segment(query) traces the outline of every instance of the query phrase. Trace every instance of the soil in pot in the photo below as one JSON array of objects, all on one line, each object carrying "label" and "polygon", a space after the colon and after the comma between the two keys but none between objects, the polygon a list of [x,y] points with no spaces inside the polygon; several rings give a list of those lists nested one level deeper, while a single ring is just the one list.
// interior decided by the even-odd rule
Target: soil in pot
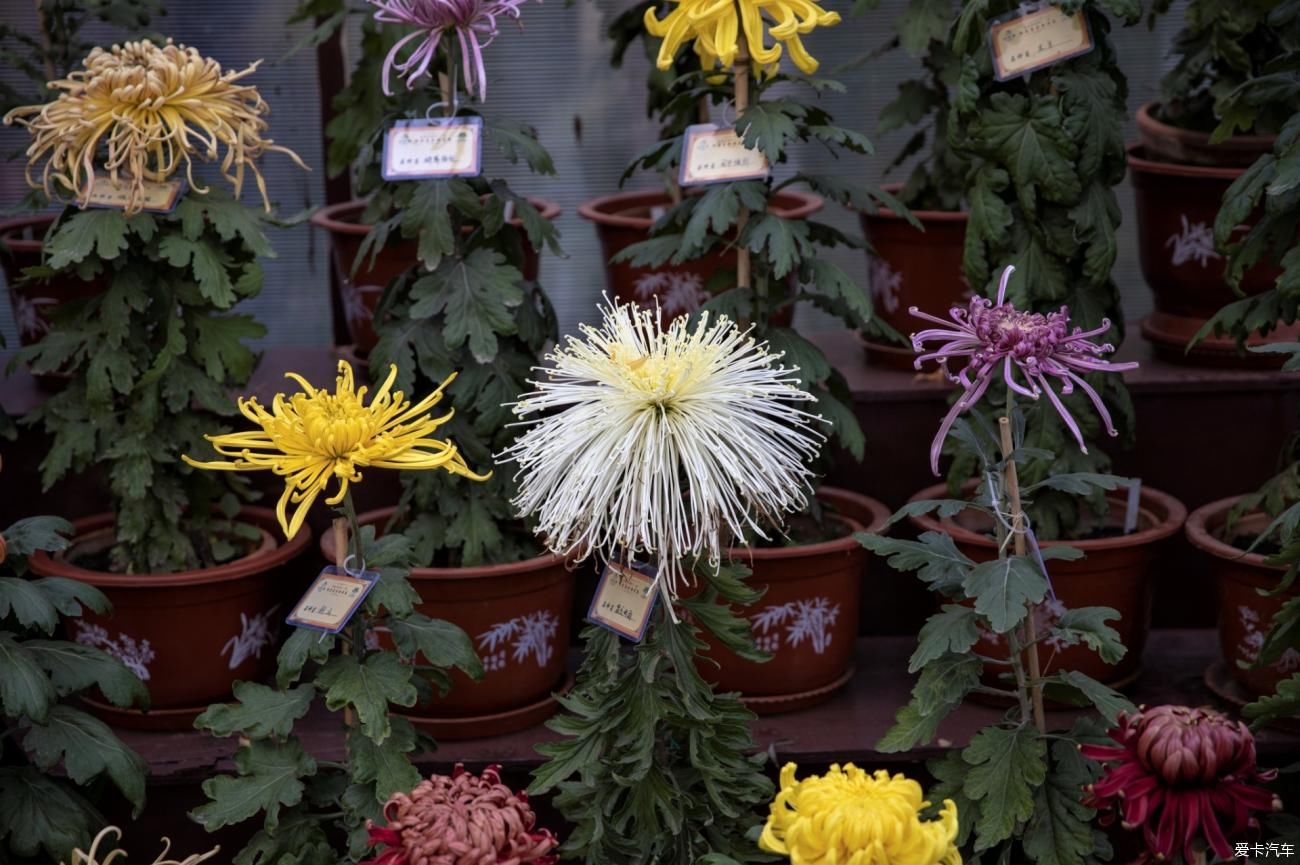
[{"label": "soil in pot", "polygon": [[[1067,541],[1039,540],[1044,549],[1061,543],[1083,551],[1085,557],[1074,561],[1053,560],[1047,564],[1056,601],[1049,600],[1036,608],[1035,617],[1040,634],[1066,610],[1090,606],[1108,606],[1118,611],[1121,619],[1110,622],[1128,651],[1116,665],[1107,664],[1087,645],[1054,646],[1048,640],[1039,647],[1043,673],[1064,670],[1077,671],[1117,688],[1136,679],[1149,629],[1156,566],[1166,541],[1181,528],[1188,512],[1181,502],[1167,494],[1143,485],[1140,495],[1137,530],[1127,535],[1110,530],[1122,523],[1127,497],[1126,490],[1109,494],[1110,508],[1104,524],[1087,539]],[[978,512],[970,511],[942,521],[930,515],[909,518],[918,531],[938,531],[949,535],[960,551],[977,563],[998,558],[988,519]],[[1007,650],[1003,637],[985,632],[977,646],[983,655],[1006,658]],[[947,486],[939,483],[916,494],[910,501],[948,498]],[[996,685],[1002,669],[989,667],[985,672],[987,683]]]},{"label": "soil in pot", "polygon": [[260,530],[262,544],[248,555],[215,567],[175,573],[122,574],[92,569],[96,554],[112,543],[113,515],[103,514],[75,521],[76,537],[68,555],[35,554],[30,562],[36,574],[72,578],[99,588],[113,605],[109,617],[90,614],[65,622],[69,639],[99,648],[118,658],[142,680],[151,694],[150,712],[126,711],[92,701],[91,708],[109,723],[137,729],[190,730],[194,718],[211,703],[229,701],[234,681],[267,679],[274,671],[281,623],[310,576],[296,561],[311,539],[305,528],[290,542],[278,542],[279,525],[272,509],[245,506],[237,519]]},{"label": "soil in pot", "polygon": [[[565,683],[575,577],[562,557],[548,554],[515,563],[458,568],[413,568],[408,579],[422,599],[417,609],[428,616],[453,622],[468,634],[483,662],[485,677],[476,683],[458,670],[452,671],[452,690],[427,705],[403,710],[414,724],[443,739],[466,739],[497,735],[535,725],[559,709],[551,695]],[[395,509],[386,508],[363,513],[358,520],[364,525],[386,526]],[[320,549],[332,562],[333,534],[322,535]],[[387,644],[383,632],[374,635],[381,645]]]},{"label": "soil in pot", "polygon": [[[908,312],[912,306],[937,317],[946,317],[949,309],[970,296],[970,287],[964,276],[962,264],[968,212],[913,211],[913,215],[923,224],[924,231],[918,229],[892,210],[883,208],[874,214],[860,213],[860,219],[868,244],[868,279],[876,316],[905,337],[917,329],[917,319]],[[915,355],[909,346],[864,340],[867,357],[872,363],[895,369],[913,370]],[[896,194],[902,186],[890,185],[886,190]]]},{"label": "soil in pot", "polygon": [[1276,596],[1260,595],[1261,591],[1274,591],[1286,569],[1267,564],[1263,552],[1245,552],[1256,535],[1267,527],[1271,521],[1263,514],[1248,514],[1238,521],[1235,538],[1225,539],[1225,529],[1229,512],[1237,499],[1233,497],[1212,502],[1195,510],[1187,519],[1186,534],[1191,544],[1207,555],[1211,572],[1217,586],[1219,602],[1218,633],[1227,671],[1233,680],[1255,696],[1272,695],[1281,680],[1300,670],[1300,652],[1288,651],[1274,664],[1261,668],[1253,667],[1274,616],[1285,602],[1300,595],[1300,584]]},{"label": "soil in pot", "polygon": [[[367,203],[358,199],[322,208],[311,217],[311,223],[329,232],[333,265],[352,343],[362,356],[367,355],[379,339],[373,325],[373,314],[386,285],[418,262],[417,241],[392,237],[371,262],[368,255],[353,274],[352,267],[371,226],[360,221]],[[540,266],[540,254],[524,238],[522,274],[526,280],[537,280]],[[562,213],[559,205],[545,200],[529,198],[545,220],[554,220]],[[517,228],[522,228],[522,221],[516,217],[510,221]],[[467,226],[462,230],[467,233],[473,229]]]},{"label": "soil in pot", "polygon": [[736,612],[750,620],[757,646],[773,656],[765,664],[744,660],[720,646],[710,646],[701,665],[701,673],[721,691],[739,691],[749,707],[760,714],[770,714],[808,707],[827,700],[852,677],[862,584],[867,572],[869,553],[851,536],[858,531],[880,531],[888,520],[889,510],[876,500],[846,490],[823,486],[817,496],[834,511],[827,518],[839,527],[833,539],[797,546],[734,548],[727,551],[728,557],[752,568],[751,586],[767,589],[760,601]]},{"label": "soil in pot", "polygon": [[1271,152],[1276,139],[1274,135],[1256,135],[1236,134],[1219,143],[1211,143],[1212,130],[1204,132],[1175,126],[1160,119],[1161,105],[1150,101],[1139,108],[1135,118],[1141,146],[1149,158],[1165,162],[1204,166],[1246,168],[1264,154]]},{"label": "soil in pot", "polygon": [[[595,223],[605,263],[607,290],[619,301],[653,308],[656,302],[667,320],[695,311],[709,298],[708,281],[718,270],[734,270],[736,253],[723,243],[703,258],[679,264],[667,263],[657,268],[635,267],[625,262],[611,263],[613,257],[634,244],[648,239],[651,227],[660,214],[674,204],[668,194],[659,190],[621,193],[592,200],[579,207],[579,215]],[[776,193],[771,202],[771,212],[789,219],[805,219],[825,206],[818,196],[790,191]],[[775,324],[788,325],[793,313],[787,307],[772,317]]]}]

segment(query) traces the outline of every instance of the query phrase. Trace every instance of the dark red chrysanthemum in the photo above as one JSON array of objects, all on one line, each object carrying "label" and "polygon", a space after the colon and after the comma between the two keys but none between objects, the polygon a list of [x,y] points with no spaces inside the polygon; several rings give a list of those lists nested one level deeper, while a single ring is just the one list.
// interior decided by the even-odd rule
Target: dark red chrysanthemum
[{"label": "dark red chrysanthemum", "polygon": [[386,849],[362,865],[526,865],[554,865],[558,858],[551,853],[558,841],[549,830],[534,831],[535,817],[524,792],[515,793],[500,781],[499,766],[489,766],[479,777],[468,773],[459,763],[451,776],[435,775],[419,784],[410,794],[396,793],[383,807],[387,826],[368,825],[370,847],[383,845]]},{"label": "dark red chrysanthemum", "polygon": [[1203,840],[1221,859],[1233,859],[1234,849],[1228,840],[1259,827],[1256,813],[1281,809],[1280,800],[1260,784],[1276,777],[1276,770],[1261,771],[1256,764],[1255,740],[1246,726],[1210,709],[1175,706],[1160,706],[1121,716],[1109,735],[1119,746],[1081,745],[1082,755],[1106,764],[1102,777],[1088,788],[1083,803],[1102,812],[1103,823],[1119,814],[1126,829],[1142,829],[1148,850],[1160,861],[1169,858],[1179,844],[1188,862],[1193,861],[1194,841]]}]

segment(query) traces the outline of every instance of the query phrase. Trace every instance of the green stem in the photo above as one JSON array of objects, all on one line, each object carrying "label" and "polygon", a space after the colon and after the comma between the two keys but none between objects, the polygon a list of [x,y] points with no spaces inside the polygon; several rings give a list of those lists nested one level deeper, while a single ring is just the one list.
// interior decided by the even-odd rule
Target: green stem
[{"label": "green stem", "polygon": [[[344,493],[343,506],[349,529],[353,551],[354,567],[359,571],[366,570],[360,527],[350,489]],[[352,634],[349,640],[353,654],[361,661],[366,657],[366,631],[368,625],[364,610],[360,610],[354,615],[351,625]]]}]

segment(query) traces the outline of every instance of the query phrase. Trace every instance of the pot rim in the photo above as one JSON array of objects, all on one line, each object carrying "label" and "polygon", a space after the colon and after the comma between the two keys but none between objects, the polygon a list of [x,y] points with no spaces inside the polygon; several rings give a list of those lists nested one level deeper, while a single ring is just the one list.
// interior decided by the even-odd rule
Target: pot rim
[{"label": "pot rim", "polygon": [[[630,216],[607,211],[616,207],[626,207],[631,203],[648,200],[672,202],[667,193],[653,189],[621,192],[588,200],[579,206],[578,213],[581,217],[599,225],[628,228],[648,231],[655,221],[648,217]],[[772,208],[773,211],[788,218],[803,218],[821,210],[826,203],[822,197],[809,193],[788,189],[777,192],[774,196],[794,199],[798,202],[787,208]]]},{"label": "pot rim", "polygon": [[[1139,504],[1145,505],[1159,517],[1162,510],[1164,515],[1154,526],[1121,536],[1078,540],[1045,540],[1039,542],[1040,547],[1065,546],[1080,549],[1086,553],[1128,548],[1150,544],[1166,539],[1179,531],[1185,525],[1188,515],[1185,505],[1175,497],[1143,483],[1140,493]],[[931,530],[947,534],[955,541],[992,549],[996,547],[996,542],[990,538],[961,526],[950,519],[941,521],[928,514],[908,517],[909,522],[922,531]],[[947,484],[939,483],[925,488],[908,499],[909,503],[926,499],[947,497]]]},{"label": "pot rim", "polygon": [[[950,223],[966,223],[969,219],[969,210],[952,211],[938,210],[922,210],[912,209],[911,213],[921,222]],[[856,211],[864,220],[879,219],[884,219],[892,221],[905,220],[900,214],[887,207],[881,206],[874,213],[863,210]],[[902,190],[904,183],[893,183],[881,184],[881,188],[892,195],[896,195]]]},{"label": "pot rim", "polygon": [[[32,569],[41,575],[73,578],[97,587],[136,588],[168,588],[187,587],[239,580],[281,566],[301,553],[311,539],[310,527],[303,526],[295,537],[275,546],[215,567],[169,573],[119,574],[85,568],[69,563],[59,554],[52,556],[40,550],[30,558]],[[278,522],[273,509],[244,504],[239,515],[274,537]],[[103,528],[112,528],[116,518],[112,512],[103,512],[72,521],[75,538]]]},{"label": "pot rim", "polygon": [[1139,140],[1128,144],[1126,150],[1128,167],[1134,172],[1134,184],[1138,184],[1141,173],[1187,178],[1225,180],[1232,181],[1241,176],[1248,168],[1243,167],[1209,166],[1155,160],[1139,154],[1144,154],[1143,145]]},{"label": "pot rim", "polygon": [[[439,567],[417,567],[410,570],[408,579],[419,580],[464,581],[482,579],[494,579],[539,571],[558,565],[567,568],[566,559],[559,555],[548,552],[542,555],[512,563],[449,568]],[[358,515],[357,519],[360,526],[381,524],[396,511],[396,505],[366,511]],[[327,531],[318,539],[318,549],[328,560],[333,561],[333,534]]]},{"label": "pot rim", "polygon": [[815,493],[820,497],[824,496],[833,505],[837,500],[854,502],[871,513],[871,521],[867,526],[844,514],[834,514],[835,518],[844,521],[849,525],[850,531],[842,537],[813,544],[779,547],[730,547],[725,551],[728,558],[734,561],[771,561],[841,553],[857,549],[865,550],[853,536],[859,531],[878,532],[885,527],[890,515],[890,510],[878,500],[850,490],[823,484]]},{"label": "pot rim", "polygon": [[40,253],[43,249],[43,240],[19,238],[11,239],[6,235],[28,227],[35,227],[43,224],[46,229],[58,218],[56,214],[45,213],[15,218],[0,221],[0,245],[16,252],[33,253]]},{"label": "pot rim", "polygon": [[1242,496],[1234,495],[1213,501],[1199,507],[1190,514],[1185,525],[1185,533],[1189,543],[1200,550],[1221,559],[1247,564],[1266,570],[1282,573],[1286,570],[1283,566],[1266,564],[1266,556],[1259,553],[1248,553],[1221,540],[1212,533],[1209,525],[1212,520],[1216,521],[1228,511]]},{"label": "pot rim", "polygon": [[[347,221],[341,217],[363,211],[368,202],[364,199],[351,199],[347,201],[321,207],[313,213],[309,220],[312,225],[333,233],[360,236],[368,234],[372,225],[355,221]],[[551,200],[538,197],[526,196],[527,200],[538,209],[542,218],[552,221],[560,216],[562,209],[559,204]],[[522,221],[517,217],[513,217],[510,221],[512,225],[522,225]]]},{"label": "pot rim", "polygon": [[1276,140],[1276,135],[1254,133],[1250,134],[1234,134],[1218,144],[1210,144],[1212,132],[1205,132],[1177,127],[1159,120],[1154,113],[1154,109],[1162,103],[1158,100],[1152,100],[1140,105],[1135,114],[1135,121],[1139,129],[1145,129],[1154,135],[1188,142],[1200,148],[1240,152],[1258,150],[1267,151],[1271,150]]}]

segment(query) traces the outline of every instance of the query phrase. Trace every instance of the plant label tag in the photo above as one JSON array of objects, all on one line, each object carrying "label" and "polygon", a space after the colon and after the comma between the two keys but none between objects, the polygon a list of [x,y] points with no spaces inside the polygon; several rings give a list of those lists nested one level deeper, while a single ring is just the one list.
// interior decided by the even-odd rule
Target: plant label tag
[{"label": "plant label tag", "polygon": [[478,117],[416,119],[397,121],[385,131],[383,148],[382,175],[385,180],[395,181],[479,176],[481,169],[482,141],[482,120]]},{"label": "plant label tag", "polygon": [[679,185],[683,187],[701,186],[715,183],[754,179],[763,180],[769,176],[769,164],[766,156],[759,151],[748,148],[733,127],[720,128],[715,124],[697,124],[686,128],[679,174]]},{"label": "plant label tag", "polygon": [[641,643],[658,595],[655,586],[655,569],[648,565],[609,562],[602,574],[588,613],[587,620],[633,642]]},{"label": "plant label tag", "polygon": [[995,79],[1000,82],[1015,78],[1092,51],[1095,46],[1087,19],[1083,11],[1068,13],[1053,5],[1036,4],[999,17],[990,22],[988,42],[992,56]]},{"label": "plant label tag", "polygon": [[[173,211],[184,194],[187,184],[183,178],[164,182],[145,181],[141,194],[141,209],[144,211],[167,214]],[[131,189],[128,181],[120,180],[116,182],[109,175],[95,175],[87,206],[100,209],[124,209],[130,201]]]},{"label": "plant label tag", "polygon": [[376,571],[362,571],[359,576],[343,572],[335,566],[326,566],[292,610],[286,621],[290,625],[331,633],[338,633],[343,630],[378,581],[380,574]]}]

